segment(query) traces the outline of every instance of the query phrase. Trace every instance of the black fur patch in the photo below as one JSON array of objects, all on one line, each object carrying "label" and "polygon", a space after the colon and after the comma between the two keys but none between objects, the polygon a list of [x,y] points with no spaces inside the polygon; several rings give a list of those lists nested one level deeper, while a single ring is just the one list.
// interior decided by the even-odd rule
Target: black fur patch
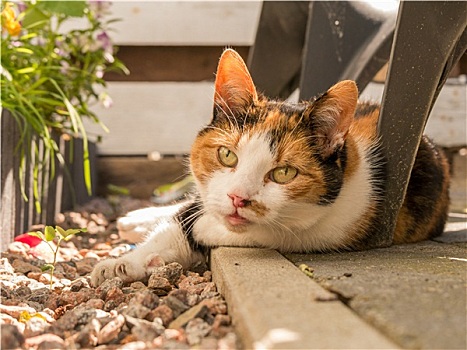
[{"label": "black fur patch", "polygon": [[180,224],[181,229],[187,240],[191,249],[194,251],[198,251],[206,255],[209,250],[207,246],[201,244],[194,239],[193,234],[193,229],[194,225],[199,218],[200,214],[201,201],[197,198],[192,202],[182,208],[175,218]]},{"label": "black fur patch", "polygon": [[360,102],[357,106],[357,107],[354,118],[358,119],[361,117],[366,117],[371,114],[377,110],[379,110],[380,106],[376,103],[368,102]]},{"label": "black fur patch", "polygon": [[324,160],[320,160],[322,170],[324,174],[325,183],[326,187],[326,192],[320,199],[318,203],[320,205],[328,205],[334,203],[338,196],[343,185],[344,175],[345,169],[347,165],[347,148],[345,143],[344,146],[341,150],[338,150],[328,158]]}]

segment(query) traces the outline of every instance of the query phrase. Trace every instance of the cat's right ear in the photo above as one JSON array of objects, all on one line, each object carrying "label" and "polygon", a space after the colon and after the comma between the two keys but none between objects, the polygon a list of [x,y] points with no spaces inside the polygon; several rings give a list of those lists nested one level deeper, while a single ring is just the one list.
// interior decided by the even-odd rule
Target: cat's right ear
[{"label": "cat's right ear", "polygon": [[258,100],[257,92],[250,74],[245,63],[239,54],[234,50],[230,49],[226,49],[223,53],[220,59],[217,70],[215,83],[214,110],[219,109],[226,115],[237,115]]}]

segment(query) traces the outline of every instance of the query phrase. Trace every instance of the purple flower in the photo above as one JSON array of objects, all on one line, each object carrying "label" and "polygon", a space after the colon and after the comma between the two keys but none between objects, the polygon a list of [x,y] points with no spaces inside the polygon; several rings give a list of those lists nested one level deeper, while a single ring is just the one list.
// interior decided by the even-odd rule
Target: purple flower
[{"label": "purple flower", "polygon": [[69,63],[66,61],[62,60],[61,62],[60,60],[61,70],[60,68],[60,73],[65,75],[66,74],[67,74],[70,67]]},{"label": "purple flower", "polygon": [[103,32],[97,35],[97,40],[100,41],[101,46],[105,51],[106,52],[112,53],[113,52],[113,48],[111,40],[107,33],[104,30]]}]

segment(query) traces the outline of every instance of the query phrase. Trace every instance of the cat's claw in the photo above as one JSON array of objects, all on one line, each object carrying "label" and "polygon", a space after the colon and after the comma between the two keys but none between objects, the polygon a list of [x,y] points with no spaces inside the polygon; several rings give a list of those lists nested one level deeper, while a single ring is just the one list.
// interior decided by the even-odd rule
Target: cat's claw
[{"label": "cat's claw", "polygon": [[98,263],[91,273],[91,285],[96,287],[103,283],[106,279],[110,279],[116,276],[115,273],[115,266],[118,259],[108,259]]},{"label": "cat's claw", "polygon": [[93,270],[91,274],[91,284],[96,287],[103,283],[107,279],[115,277],[119,277],[124,283],[137,281],[146,278],[146,272],[144,268],[136,263],[125,258],[121,258],[119,259],[110,259],[99,262]]}]

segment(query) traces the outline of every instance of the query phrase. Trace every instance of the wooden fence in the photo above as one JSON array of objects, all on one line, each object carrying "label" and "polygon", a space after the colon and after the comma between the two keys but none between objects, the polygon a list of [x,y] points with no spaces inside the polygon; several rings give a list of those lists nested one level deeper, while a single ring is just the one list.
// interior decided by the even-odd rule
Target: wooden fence
[{"label": "wooden fence", "polygon": [[[4,251],[15,236],[27,231],[35,224],[53,224],[54,218],[58,212],[72,208],[74,204],[80,204],[90,199],[85,187],[83,173],[82,140],[78,139],[68,141],[57,135],[55,139],[65,160],[65,166],[61,165],[56,159],[44,162],[38,173],[38,190],[40,194],[40,212],[37,208],[33,195],[33,170],[31,165],[34,152],[27,156],[24,169],[20,170],[20,154],[17,146],[20,139],[20,131],[15,120],[7,110],[2,110],[0,121],[1,126],[0,133],[0,169],[1,185],[0,190],[1,200],[0,223],[1,251]],[[91,179],[93,186],[93,193],[96,180],[95,170],[96,156],[95,145],[90,143]],[[38,156],[40,161],[46,159],[42,142],[38,142],[39,149]],[[24,189],[27,201],[22,194],[20,178],[24,178]],[[51,161],[55,162],[55,176],[51,175]]]}]

